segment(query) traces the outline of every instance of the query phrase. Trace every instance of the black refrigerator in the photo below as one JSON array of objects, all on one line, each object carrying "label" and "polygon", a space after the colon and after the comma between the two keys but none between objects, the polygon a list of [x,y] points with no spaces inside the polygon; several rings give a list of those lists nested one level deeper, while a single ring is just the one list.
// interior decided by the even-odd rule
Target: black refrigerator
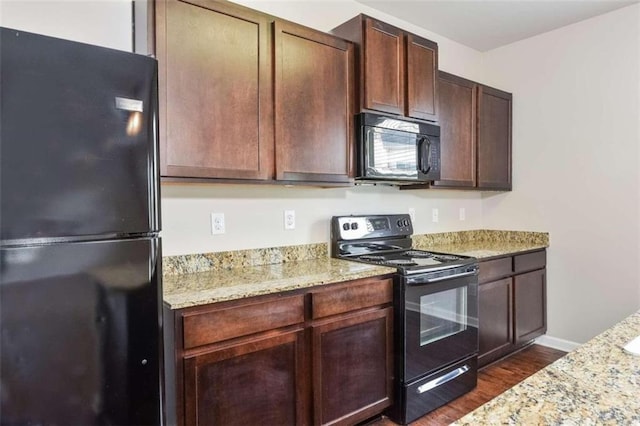
[{"label": "black refrigerator", "polygon": [[157,425],[162,423],[162,304],[157,125],[157,64],[154,59],[139,55],[0,27],[0,425]]}]

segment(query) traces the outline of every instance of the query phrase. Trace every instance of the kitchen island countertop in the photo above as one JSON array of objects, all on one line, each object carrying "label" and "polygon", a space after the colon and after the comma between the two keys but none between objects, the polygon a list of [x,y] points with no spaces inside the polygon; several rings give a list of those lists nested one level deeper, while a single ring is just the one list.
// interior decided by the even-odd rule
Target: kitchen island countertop
[{"label": "kitchen island countertop", "polygon": [[640,310],[552,364],[453,423],[457,426],[486,425],[640,425],[640,355],[629,354],[623,348],[628,342],[640,334]]}]

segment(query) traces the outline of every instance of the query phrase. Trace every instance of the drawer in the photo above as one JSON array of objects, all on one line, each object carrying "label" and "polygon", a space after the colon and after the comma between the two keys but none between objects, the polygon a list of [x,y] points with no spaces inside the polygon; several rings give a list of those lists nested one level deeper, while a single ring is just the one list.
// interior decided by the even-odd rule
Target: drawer
[{"label": "drawer", "polygon": [[512,256],[507,257],[481,262],[479,264],[479,279],[478,277],[479,283],[491,281],[513,274],[512,263]]},{"label": "drawer", "polygon": [[544,268],[546,265],[546,250],[540,251],[522,255],[518,255],[514,257],[514,268],[516,273],[538,269]]},{"label": "drawer", "polygon": [[367,280],[348,284],[338,288],[329,289],[312,292],[312,318],[315,319],[368,307],[390,303],[393,298],[393,282],[391,278],[382,280]]},{"label": "drawer", "polygon": [[269,330],[304,322],[304,296],[298,295],[274,300],[230,307],[224,309],[190,313],[184,313],[183,318],[184,349],[186,349]]}]

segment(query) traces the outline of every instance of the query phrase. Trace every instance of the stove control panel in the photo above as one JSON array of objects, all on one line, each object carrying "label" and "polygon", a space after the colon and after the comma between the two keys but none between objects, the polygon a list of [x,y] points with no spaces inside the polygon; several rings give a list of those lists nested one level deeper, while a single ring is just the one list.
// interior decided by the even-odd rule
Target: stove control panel
[{"label": "stove control panel", "polygon": [[400,215],[379,215],[357,216],[338,216],[332,218],[332,238],[335,240],[352,240],[368,238],[393,237],[398,237],[411,236],[413,232],[411,220],[408,214]]}]

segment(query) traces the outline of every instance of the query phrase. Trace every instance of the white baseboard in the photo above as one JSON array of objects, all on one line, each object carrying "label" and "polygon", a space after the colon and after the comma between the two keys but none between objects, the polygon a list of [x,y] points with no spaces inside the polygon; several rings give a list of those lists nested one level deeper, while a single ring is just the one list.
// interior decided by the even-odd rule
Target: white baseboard
[{"label": "white baseboard", "polygon": [[546,335],[544,335],[535,339],[535,343],[544,346],[560,350],[567,352],[570,352],[581,346],[581,344],[566,340]]}]

